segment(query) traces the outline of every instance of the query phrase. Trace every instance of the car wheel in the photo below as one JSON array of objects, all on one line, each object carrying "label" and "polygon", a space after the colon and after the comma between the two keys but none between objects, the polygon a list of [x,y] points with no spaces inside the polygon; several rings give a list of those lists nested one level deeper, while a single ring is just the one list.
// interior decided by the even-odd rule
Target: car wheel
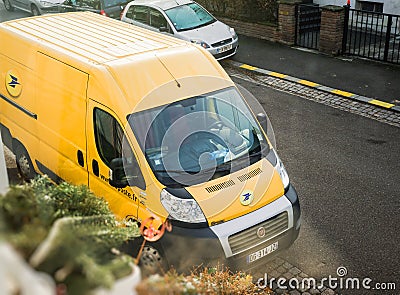
[{"label": "car wheel", "polygon": [[23,179],[28,181],[33,179],[36,175],[33,165],[28,153],[22,144],[18,144],[15,150],[16,160],[18,170],[20,174]]},{"label": "car wheel", "polygon": [[14,8],[11,3],[10,0],[3,0],[5,7],[6,10],[9,11],[13,11],[14,9]]},{"label": "car wheel", "polygon": [[165,266],[166,268],[165,258],[163,258],[159,251],[155,248],[151,246],[146,245],[143,249],[139,260],[139,265],[144,273],[144,274],[148,274],[161,273],[166,271]]},{"label": "car wheel", "polygon": [[41,14],[37,6],[36,5],[32,5],[31,10],[32,15],[37,16]]}]

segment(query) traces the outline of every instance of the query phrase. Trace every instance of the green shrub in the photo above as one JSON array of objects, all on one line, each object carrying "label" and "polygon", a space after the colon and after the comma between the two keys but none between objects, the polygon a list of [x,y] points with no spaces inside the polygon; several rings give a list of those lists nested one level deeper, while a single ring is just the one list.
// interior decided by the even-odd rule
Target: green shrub
[{"label": "green shrub", "polygon": [[[38,270],[46,272],[53,276],[56,282],[65,284],[70,294],[85,294],[88,290],[98,287],[111,287],[115,279],[127,275],[131,270],[130,264],[133,263],[133,258],[123,254],[116,255],[116,249],[120,247],[127,241],[139,236],[139,230],[136,223],[126,224],[122,221],[117,220],[110,210],[106,201],[93,195],[86,186],[76,186],[66,183],[55,185],[46,177],[38,177],[30,183],[12,187],[4,196],[0,196],[0,225],[2,237],[12,244],[28,262],[40,244],[46,244],[46,251],[35,265]],[[55,234],[50,237],[49,233],[57,220],[60,225]]]}]

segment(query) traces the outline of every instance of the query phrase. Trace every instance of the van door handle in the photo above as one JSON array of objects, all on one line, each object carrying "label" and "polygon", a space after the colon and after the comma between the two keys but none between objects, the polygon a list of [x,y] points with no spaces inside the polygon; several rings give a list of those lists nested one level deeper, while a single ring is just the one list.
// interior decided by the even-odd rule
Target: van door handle
[{"label": "van door handle", "polygon": [[99,165],[97,161],[93,159],[92,162],[92,168],[94,175],[99,176]]},{"label": "van door handle", "polygon": [[82,167],[84,167],[84,161],[83,152],[80,150],[77,151],[77,156],[78,164]]}]

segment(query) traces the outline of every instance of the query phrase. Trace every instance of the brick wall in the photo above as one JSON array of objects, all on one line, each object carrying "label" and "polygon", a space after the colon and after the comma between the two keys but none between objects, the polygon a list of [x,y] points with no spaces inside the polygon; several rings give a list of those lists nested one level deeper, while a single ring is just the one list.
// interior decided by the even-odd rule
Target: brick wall
[{"label": "brick wall", "polygon": [[333,55],[337,55],[341,53],[342,48],[342,44],[344,21],[344,8],[342,7],[329,5],[322,7],[321,23],[320,36],[319,51],[329,54]]},{"label": "brick wall", "polygon": [[273,42],[279,41],[279,34],[277,25],[271,25],[259,24],[241,21],[223,18],[218,18],[223,22],[234,28],[237,33],[240,34],[257,38],[261,39],[265,39],[271,41],[275,41]]},{"label": "brick wall", "polygon": [[[295,45],[296,41],[296,13],[297,5],[302,1],[292,0],[282,0],[279,5],[278,24],[259,24],[225,18],[218,18],[222,21],[235,29],[238,34],[239,34],[281,43],[291,46]],[[332,55],[336,55],[341,54],[345,11],[343,7],[338,6],[329,5],[322,7],[321,24],[319,46],[319,50],[324,53]]]}]

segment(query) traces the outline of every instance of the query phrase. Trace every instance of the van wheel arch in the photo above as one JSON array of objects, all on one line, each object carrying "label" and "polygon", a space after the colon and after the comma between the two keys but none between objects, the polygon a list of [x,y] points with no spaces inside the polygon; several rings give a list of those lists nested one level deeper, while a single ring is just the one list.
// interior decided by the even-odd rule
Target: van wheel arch
[{"label": "van wheel arch", "polygon": [[18,170],[21,176],[24,180],[29,181],[33,179],[37,174],[35,170],[32,162],[28,152],[22,143],[15,139],[13,141],[13,151],[16,157],[16,162]]}]

